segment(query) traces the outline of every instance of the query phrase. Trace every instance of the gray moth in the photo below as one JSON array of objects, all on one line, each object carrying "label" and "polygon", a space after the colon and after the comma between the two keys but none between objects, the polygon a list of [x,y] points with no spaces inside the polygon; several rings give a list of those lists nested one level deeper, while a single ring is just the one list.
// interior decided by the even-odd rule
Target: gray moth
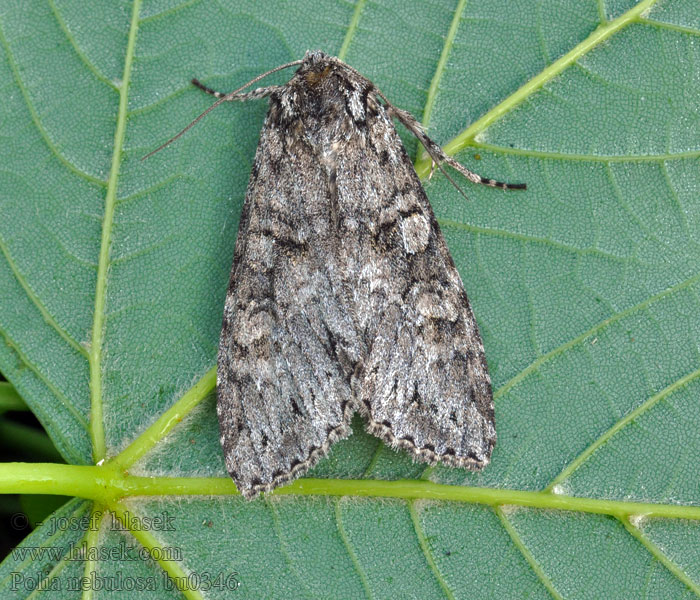
[{"label": "gray moth", "polygon": [[224,312],[218,355],[217,410],[226,468],[243,496],[249,499],[299,477],[327,453],[331,444],[351,434],[350,421],[356,410],[365,418],[367,430],[394,448],[406,450],[417,460],[477,470],[488,464],[496,439],[493,398],[484,350],[468,298],[426,195],[392,122],[395,118],[419,139],[437,166],[449,165],[473,182],[506,189],[526,187],[482,178],[446,155],[409,113],[392,105],[373,83],[342,61],[318,51],[274,70],[300,65],[287,84],[240,91],[272,71],[226,95],[193,81],[198,87],[224,101],[269,98],[269,110],[263,126],[242,211]]}]

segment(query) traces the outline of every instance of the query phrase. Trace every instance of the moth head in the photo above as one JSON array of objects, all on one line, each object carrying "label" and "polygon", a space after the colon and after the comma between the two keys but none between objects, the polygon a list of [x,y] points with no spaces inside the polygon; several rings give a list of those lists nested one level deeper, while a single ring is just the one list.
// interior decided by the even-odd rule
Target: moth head
[{"label": "moth head", "polygon": [[321,51],[307,51],[298,72],[304,79],[307,86],[314,87],[320,83],[333,71],[333,67],[335,63],[334,59]]},{"label": "moth head", "polygon": [[302,65],[305,66],[313,65],[318,63],[327,62],[330,57],[324,52],[319,50],[313,51],[307,50],[304,57],[302,61]]}]

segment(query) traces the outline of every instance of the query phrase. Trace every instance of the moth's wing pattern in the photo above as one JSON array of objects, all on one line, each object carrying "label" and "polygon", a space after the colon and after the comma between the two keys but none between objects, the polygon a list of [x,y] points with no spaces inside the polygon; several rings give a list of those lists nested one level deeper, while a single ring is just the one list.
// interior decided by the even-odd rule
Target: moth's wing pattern
[{"label": "moth's wing pattern", "polygon": [[290,148],[290,142],[303,143],[290,137],[287,128],[279,127],[280,99],[273,97],[259,144],[241,218],[229,288],[226,298],[218,358],[218,418],[227,469],[240,491],[247,499],[296,478],[326,454],[331,443],[350,434],[349,422],[355,407],[350,388],[350,375],[359,358],[361,344],[340,293],[328,273],[333,271],[333,263],[316,241],[317,225],[311,211],[328,211],[327,192],[317,159],[309,148]]},{"label": "moth's wing pattern", "polygon": [[[391,121],[391,106],[377,105],[371,92],[368,96],[366,143],[354,144],[361,156],[351,153],[340,153],[337,169],[337,187],[341,196],[340,204],[352,204],[352,197],[342,198],[345,189],[363,204],[355,209],[357,215],[366,214],[365,231],[360,227],[358,250],[365,261],[356,276],[356,310],[360,330],[364,332],[368,350],[360,380],[353,388],[359,400],[358,407],[369,420],[368,430],[392,446],[407,449],[419,460],[477,469],[488,463],[496,439],[492,392],[482,343],[466,293],[426,195]],[[363,178],[356,178],[357,163],[366,171]]]},{"label": "moth's wing pattern", "polygon": [[492,393],[483,347],[466,294],[430,208],[427,204],[423,213],[398,220],[396,236],[405,238],[394,245],[396,254],[400,253],[402,244],[422,243],[427,238],[426,250],[408,256],[409,285],[395,290],[405,301],[401,303],[388,301],[375,333],[374,341],[365,368],[361,391],[361,404],[369,420],[368,430],[394,447],[408,449],[418,459],[431,464],[438,462],[477,470],[488,463],[496,439]]},{"label": "moth's wing pattern", "polygon": [[[270,108],[262,133],[245,201],[226,302],[218,360],[218,414],[227,468],[242,494],[249,498],[296,478],[327,452],[331,443],[349,434],[350,417],[357,408],[368,418],[368,430],[394,446],[408,449],[420,460],[479,469],[488,462],[495,440],[492,394],[481,339],[463,286],[421,185],[390,118],[394,114],[422,139],[416,120],[388,104],[371,82],[343,63],[322,53],[309,53],[288,85],[251,92],[252,96],[270,95]],[[441,158],[439,147],[431,145],[431,156]]]}]

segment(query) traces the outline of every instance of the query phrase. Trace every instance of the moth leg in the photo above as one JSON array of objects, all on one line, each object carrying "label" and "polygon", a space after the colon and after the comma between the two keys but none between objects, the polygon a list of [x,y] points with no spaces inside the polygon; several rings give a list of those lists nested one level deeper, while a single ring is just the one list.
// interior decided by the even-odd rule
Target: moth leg
[{"label": "moth leg", "polygon": [[226,101],[243,101],[255,99],[259,99],[267,97],[273,93],[277,92],[281,92],[284,86],[269,86],[258,88],[246,93],[241,93],[230,96],[230,93],[225,93],[217,91],[205,85],[195,78],[192,78],[191,83],[206,93],[211,95],[219,99],[226,99]]},{"label": "moth leg", "polygon": [[[447,175],[440,165],[444,162],[459,172],[469,180],[474,183],[504,189],[526,189],[526,184],[511,184],[484,177],[468,169],[451,157],[446,154],[438,144],[428,137],[420,123],[407,111],[393,106],[382,96],[386,103],[389,115],[398,119],[420,142],[424,147],[434,163],[438,166],[443,173]],[[449,180],[459,189],[451,179]]]},{"label": "moth leg", "polygon": [[435,161],[431,159],[431,164],[430,171],[428,176],[428,180],[431,180],[433,176],[437,165]]},{"label": "moth leg", "polygon": [[193,78],[190,82],[203,91],[218,98],[224,97],[226,94],[215,90],[205,85],[195,78]]}]

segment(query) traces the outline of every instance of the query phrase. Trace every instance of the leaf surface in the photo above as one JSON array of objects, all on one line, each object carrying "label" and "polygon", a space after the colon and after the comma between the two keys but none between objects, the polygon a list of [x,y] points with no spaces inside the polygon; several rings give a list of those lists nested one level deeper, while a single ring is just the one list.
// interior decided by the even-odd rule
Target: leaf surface
[{"label": "leaf surface", "polygon": [[[56,0],[0,6],[0,165],[0,369],[42,422],[67,462],[59,476],[47,466],[0,467],[0,490],[80,495],[54,516],[94,514],[99,528],[50,534],[46,523],[22,547],[128,548],[139,557],[23,560],[12,554],[0,567],[3,597],[25,598],[32,577],[62,584],[58,597],[76,597],[68,588],[74,577],[93,577],[84,597],[110,597],[98,584],[126,577],[158,585],[151,598],[226,598],[235,584],[241,597],[478,598],[690,598],[700,596],[699,392],[700,178],[700,18],[691,0],[584,2],[546,0],[319,3],[191,2],[84,3]],[[362,419],[354,420],[354,434],[285,494],[249,503],[237,497],[223,467],[215,411],[213,371],[223,302],[242,202],[266,106],[264,101],[222,106],[174,144],[143,163],[140,158],[170,137],[211,103],[188,83],[192,76],[225,91],[317,47],[343,59],[373,80],[394,104],[412,111],[458,160],[486,176],[528,184],[528,192],[508,194],[459,182],[471,199],[467,203],[439,173],[425,185],[479,320],[494,385],[498,440],[490,465],[479,475],[449,468],[426,469],[362,432]],[[413,140],[401,131],[423,177],[430,168]],[[168,524],[141,528],[134,518],[152,517]],[[107,514],[119,516],[128,531],[114,531]],[[288,72],[270,78],[284,83]]]}]

